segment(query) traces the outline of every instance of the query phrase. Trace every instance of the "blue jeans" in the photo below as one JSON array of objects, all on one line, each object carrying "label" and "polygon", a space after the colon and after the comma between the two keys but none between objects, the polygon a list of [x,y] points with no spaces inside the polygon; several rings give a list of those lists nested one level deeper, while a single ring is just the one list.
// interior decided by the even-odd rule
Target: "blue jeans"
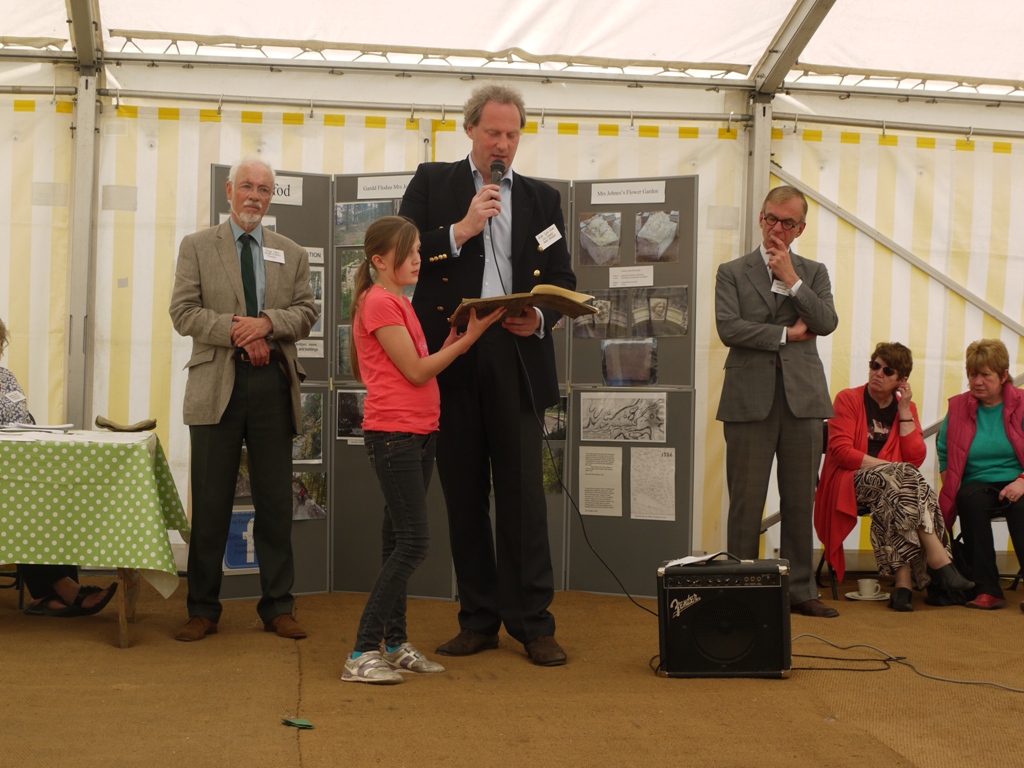
[{"label": "blue jeans", "polygon": [[364,441],[369,459],[378,477],[385,500],[385,511],[382,529],[382,568],[372,589],[360,621],[355,650],[361,652],[377,650],[382,640],[389,646],[395,647],[407,641],[406,612],[407,583],[411,575],[427,555],[429,542],[426,496],[433,470],[436,446],[436,434],[392,433],[365,431]]}]

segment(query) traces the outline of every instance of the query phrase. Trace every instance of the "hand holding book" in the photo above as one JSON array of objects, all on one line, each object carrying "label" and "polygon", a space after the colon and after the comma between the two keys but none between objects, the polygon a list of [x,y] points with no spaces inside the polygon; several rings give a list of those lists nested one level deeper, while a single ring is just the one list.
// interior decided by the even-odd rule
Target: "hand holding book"
[{"label": "hand holding book", "polygon": [[505,317],[514,317],[520,315],[527,307],[535,307],[551,309],[572,318],[587,314],[595,314],[598,310],[587,303],[593,296],[573,291],[549,284],[541,284],[534,287],[530,293],[518,293],[494,297],[465,299],[451,316],[450,321],[453,326],[462,326],[468,323],[471,309],[477,309],[477,315],[483,317],[501,306],[506,309]]}]

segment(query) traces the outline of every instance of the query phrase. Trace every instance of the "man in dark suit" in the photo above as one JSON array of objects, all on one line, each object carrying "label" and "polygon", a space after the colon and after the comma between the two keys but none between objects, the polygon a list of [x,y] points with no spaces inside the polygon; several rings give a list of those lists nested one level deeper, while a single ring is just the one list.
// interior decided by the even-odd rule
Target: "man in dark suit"
[{"label": "man in dark suit", "polygon": [[728,550],[744,559],[758,557],[760,529],[773,460],[777,458],[782,532],[780,554],[791,562],[790,594],[792,612],[831,619],[839,613],[820,601],[812,573],[812,517],[815,486],[822,452],[823,420],[834,415],[823,367],[816,346],[816,336],[832,334],[838,323],[826,266],[791,253],[790,245],[806,228],[807,201],[798,189],[783,186],[772,190],[765,199],[759,218],[763,239],[759,249],[719,267],[716,288],[716,323],[721,341],[730,348],[725,367],[725,380],[717,418],[724,423],[727,452],[727,479],[729,491]]},{"label": "man in dark suit", "polygon": [[[530,308],[491,327],[472,349],[438,377],[442,404],[437,466],[447,506],[460,603],[460,634],[436,649],[440,655],[462,656],[497,647],[500,624],[523,645],[534,663],[545,666],[565,664],[566,654],[555,640],[555,621],[548,608],[553,598],[553,579],[542,476],[542,414],[559,399],[551,331],[560,314]],[[465,106],[464,127],[473,144],[469,157],[456,163],[424,163],[418,168],[399,209],[420,227],[422,264],[413,302],[432,353],[441,347],[449,332],[449,318],[463,299],[529,291],[540,283],[575,288],[558,192],[542,182],[510,172],[526,118],[521,95],[513,89],[494,85],[475,90]],[[496,548],[489,518],[491,478],[495,496]]]},{"label": "man in dark suit", "polygon": [[263,595],[256,608],[267,630],[295,640],[306,635],[292,615],[294,567],[291,539],[291,447],[293,435],[301,432],[300,384],[306,375],[297,359],[295,342],[307,337],[316,318],[306,251],[291,240],[261,227],[274,192],[274,171],[260,159],[247,159],[231,169],[226,189],[231,208],[230,221],[185,237],[180,246],[170,312],[175,330],[194,339],[183,408],[191,439],[192,529],[188,561],[188,621],[175,636],[180,641],[194,641],[216,632],[221,610],[219,591],[243,440],[247,447],[255,516],[254,541]]}]

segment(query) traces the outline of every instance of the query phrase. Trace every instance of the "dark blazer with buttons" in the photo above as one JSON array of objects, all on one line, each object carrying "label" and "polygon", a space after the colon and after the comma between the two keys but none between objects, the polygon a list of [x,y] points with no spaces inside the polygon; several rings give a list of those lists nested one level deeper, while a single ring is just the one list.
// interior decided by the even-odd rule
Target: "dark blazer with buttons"
[{"label": "dark blazer with buttons", "polygon": [[775,395],[776,359],[780,360],[787,403],[795,416],[802,418],[830,418],[835,414],[815,339],[781,344],[782,330],[802,318],[810,330],[819,336],[830,335],[838,325],[828,273],[824,265],[791,253],[792,265],[803,282],[796,294],[777,303],[762,253],[758,250],[719,266],[716,284],[716,319],[718,334],[729,350],[725,365],[725,378],[717,419],[726,422],[755,422],[767,418]]},{"label": "dark blazer with buttons", "polygon": [[[467,158],[455,163],[425,163],[420,165],[408,186],[399,213],[413,220],[421,231],[421,264],[419,278],[412,303],[422,325],[431,352],[437,351],[449,334],[449,318],[464,298],[480,297],[484,268],[483,232],[464,243],[457,258],[450,253],[450,227],[465,216],[475,192],[470,162]],[[567,246],[559,193],[548,184],[516,173],[513,178],[511,244],[512,284],[509,290],[514,293],[529,292],[535,285],[547,283],[574,290],[576,283]],[[536,408],[545,408],[557,403],[559,395],[551,331],[561,314],[544,309],[545,336],[541,340],[534,336],[519,339],[519,349],[528,372]],[[456,386],[466,376],[473,354],[473,350],[457,360],[437,378],[441,386]],[[536,236],[554,224],[563,237],[541,251]],[[517,360],[509,360],[509,373],[517,366]]]}]

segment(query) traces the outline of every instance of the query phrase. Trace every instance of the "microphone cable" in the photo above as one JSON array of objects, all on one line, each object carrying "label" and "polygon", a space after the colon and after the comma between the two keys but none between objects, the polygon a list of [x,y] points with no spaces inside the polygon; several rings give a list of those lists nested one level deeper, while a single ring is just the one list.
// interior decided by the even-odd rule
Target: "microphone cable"
[{"label": "microphone cable", "polygon": [[[551,461],[551,465],[560,487],[575,511],[587,546],[594,555],[615,581],[624,595],[636,606],[657,618],[658,613],[639,603],[630,593],[612,568],[598,552],[589,538],[581,510],[566,485],[555,461],[555,455],[551,445],[550,438],[542,413],[538,410],[533,394],[532,382],[520,348],[520,337],[513,334],[515,347],[520,369],[523,374],[531,410],[540,427],[545,446]],[[487,223],[492,252],[502,292],[507,295],[511,293],[504,284],[498,264],[492,224],[493,217],[489,217]],[[492,183],[498,186],[506,170],[505,164],[499,161],[491,163]],[[571,332],[571,324],[566,317],[566,333]],[[568,422],[568,397],[567,395],[566,419]],[[563,468],[565,455],[563,450]]]}]

